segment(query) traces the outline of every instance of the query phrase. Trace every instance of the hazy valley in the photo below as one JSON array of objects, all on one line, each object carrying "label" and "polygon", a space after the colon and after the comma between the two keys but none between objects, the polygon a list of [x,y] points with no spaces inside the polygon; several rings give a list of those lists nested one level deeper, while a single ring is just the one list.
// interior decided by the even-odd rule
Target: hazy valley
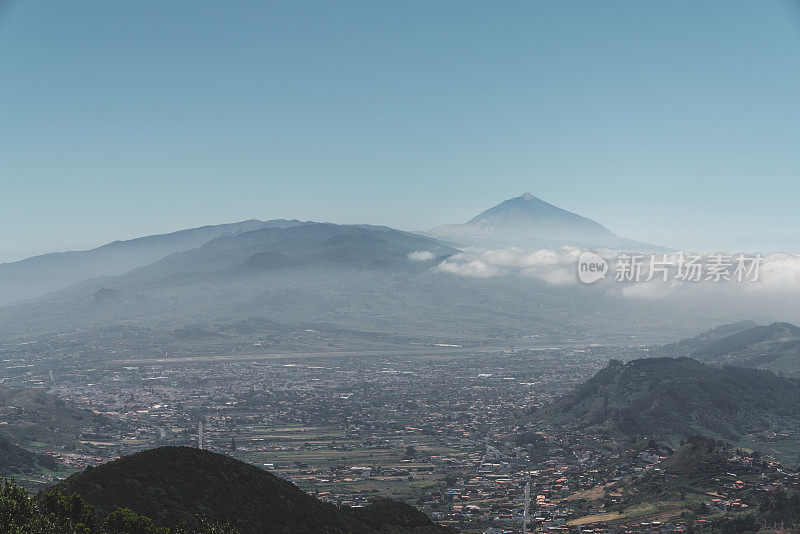
[{"label": "hazy valley", "polygon": [[[582,248],[639,247],[643,253],[672,254],[671,249],[625,240],[597,223],[525,195],[500,204],[467,223],[416,234],[384,227],[291,221],[250,221],[113,243],[95,250],[37,257],[0,267],[0,283],[13,288],[0,312],[2,371],[0,401],[0,468],[29,488],[77,492],[98,511],[81,511],[93,532],[137,521],[148,528],[198,532],[322,531],[339,532],[481,532],[517,528],[521,520],[521,491],[529,481],[536,496],[531,528],[572,531],[584,525],[668,520],[676,526],[717,524],[725,515],[716,500],[769,509],[741,520],[767,522],[791,514],[761,494],[763,478],[784,492],[796,487],[800,442],[800,329],[784,321],[792,300],[699,288],[698,296],[631,297],[635,283],[614,287],[612,277],[596,285],[577,283],[577,254]],[[28,503],[50,522],[68,521],[66,510],[41,497]],[[197,498],[195,489],[229,477],[238,484]],[[196,447],[216,451],[245,462],[198,453]],[[697,468],[706,473],[702,483],[691,478]],[[196,479],[174,478],[181,472],[196,472]]]}]

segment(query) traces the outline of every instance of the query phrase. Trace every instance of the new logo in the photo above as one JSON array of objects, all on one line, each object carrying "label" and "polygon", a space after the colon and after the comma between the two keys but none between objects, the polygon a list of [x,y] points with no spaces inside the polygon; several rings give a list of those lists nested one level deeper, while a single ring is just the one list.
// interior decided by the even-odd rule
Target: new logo
[{"label": "new logo", "polygon": [[600,256],[592,252],[585,251],[579,256],[578,265],[578,272],[579,280],[583,283],[590,284],[604,278],[608,270],[608,263]]}]

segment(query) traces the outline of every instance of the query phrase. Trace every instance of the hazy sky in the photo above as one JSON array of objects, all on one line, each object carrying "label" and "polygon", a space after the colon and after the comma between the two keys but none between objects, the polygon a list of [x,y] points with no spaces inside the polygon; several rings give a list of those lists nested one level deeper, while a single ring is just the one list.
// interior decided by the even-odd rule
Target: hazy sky
[{"label": "hazy sky", "polygon": [[48,251],[92,247],[111,240],[249,218],[287,218],[383,224],[413,230],[466,219],[504,199],[528,191],[556,205],[595,219],[626,237],[677,247],[800,251],[800,8],[789,1],[552,1],[252,2],[56,0],[33,2],[0,0],[0,262]]}]

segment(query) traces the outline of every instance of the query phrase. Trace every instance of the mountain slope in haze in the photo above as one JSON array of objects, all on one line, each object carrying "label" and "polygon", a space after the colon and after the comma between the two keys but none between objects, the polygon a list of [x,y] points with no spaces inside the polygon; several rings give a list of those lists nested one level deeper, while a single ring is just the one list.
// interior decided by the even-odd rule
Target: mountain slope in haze
[{"label": "mountain slope in haze", "polygon": [[[339,270],[397,268],[408,270],[420,266],[430,268],[432,260],[452,254],[458,250],[430,238],[383,227],[359,225],[340,225],[325,223],[304,223],[286,228],[266,228],[219,237],[195,249],[170,255],[150,265],[136,269],[123,275],[98,282],[105,288],[131,290],[177,285],[186,285],[211,279],[225,280],[271,273],[284,270],[314,269],[334,273]],[[431,259],[421,262],[413,261],[408,255],[420,251],[430,253]]]},{"label": "mountain slope in haze", "polygon": [[[741,316],[746,303],[733,304],[703,301],[701,306],[693,306],[685,300],[657,307],[650,302],[634,300],[577,285],[553,285],[529,276],[465,277],[436,270],[439,260],[411,261],[406,257],[396,257],[395,263],[375,261],[350,264],[324,262],[282,266],[273,262],[256,266],[241,258],[205,270],[198,248],[191,255],[142,268],[122,276],[85,282],[35,301],[0,307],[0,333],[7,339],[25,335],[20,341],[81,329],[91,331],[122,324],[168,331],[194,324],[226,323],[258,317],[286,325],[329,323],[345,329],[408,335],[445,343],[507,336],[528,336],[534,334],[555,340],[575,336],[633,336],[648,344],[684,337],[700,325],[709,327]],[[29,353],[33,346],[11,346],[15,352]],[[276,250],[294,263],[303,257]],[[413,248],[428,249],[430,242],[413,243]],[[104,333],[90,334],[104,338],[110,343],[117,342]]]},{"label": "mountain slope in haze", "polygon": [[379,499],[365,508],[338,507],[315,499],[290,482],[279,478],[257,467],[220,454],[187,447],[162,447],[137,453],[75,474],[55,486],[55,490],[67,495],[78,493],[90,504],[109,514],[122,506],[149,517],[159,525],[172,526],[185,522],[191,527],[196,526],[198,515],[229,522],[243,534],[292,532],[297,533],[446,533],[451,531],[433,523],[426,515],[410,506],[386,499]]},{"label": "mountain slope in haze", "polygon": [[225,235],[231,235],[266,227],[288,227],[301,223],[297,221],[278,220],[270,221],[247,220],[242,222],[201,227],[164,234],[154,235],[123,241],[116,241],[91,250],[44,254],[15,262],[0,264],[0,305],[36,297],[89,278],[122,274],[136,267],[149,264],[170,254],[196,248],[215,238]]},{"label": "mountain slope in haze", "polygon": [[750,321],[742,321],[729,325],[725,325],[703,333],[693,338],[667,345],[658,350],[660,354],[672,356],[688,356],[698,360],[718,365],[730,365],[753,368],[766,369],[782,375],[794,378],[800,378],[800,328],[790,323],[778,322],[767,325],[758,325]]},{"label": "mountain slope in haze", "polygon": [[512,245],[542,248],[558,247],[565,245],[645,251],[667,251],[668,249],[619,237],[604,226],[592,220],[550,204],[529,193],[509,199],[485,211],[463,224],[452,224],[435,227],[426,233],[440,239],[477,246],[507,246]]},{"label": "mountain slope in haze", "polygon": [[622,363],[615,360],[569,394],[534,412],[534,418],[557,425],[604,434],[610,437],[647,437],[674,444],[695,434],[704,434],[737,443],[750,443],[779,454],[769,442],[775,434],[784,434],[794,448],[800,445],[800,382],[776,376],[768,371],[733,367],[715,368],[689,358],[649,358]]},{"label": "mountain slope in haze", "polygon": [[658,348],[656,352],[665,356],[685,356],[689,357],[704,346],[709,345],[732,334],[758,326],[756,322],[748,320],[743,320],[718,326],[702,332],[696,336],[671,343]]},{"label": "mountain slope in haze", "polygon": [[289,325],[328,322],[345,329],[431,336],[438,340],[460,338],[474,340],[507,335],[569,337],[591,332],[592,336],[634,335],[648,343],[683,336],[699,325],[708,326],[742,316],[741,308],[753,309],[749,302],[718,302],[705,299],[693,306],[685,299],[660,306],[573,284],[556,285],[521,273],[484,277],[463,276],[435,268],[456,249],[432,238],[382,227],[304,223],[287,228],[267,228],[220,237],[193,249],[171,255],[121,275],[86,280],[37,299],[0,307],[0,333],[8,339],[107,327],[122,324],[173,331],[193,324],[228,322],[258,317]]}]

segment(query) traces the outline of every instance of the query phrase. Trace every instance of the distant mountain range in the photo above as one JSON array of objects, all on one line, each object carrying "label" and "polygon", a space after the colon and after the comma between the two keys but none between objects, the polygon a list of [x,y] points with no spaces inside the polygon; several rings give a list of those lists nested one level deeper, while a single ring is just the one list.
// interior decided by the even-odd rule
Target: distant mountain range
[{"label": "distant mountain range", "polygon": [[556,248],[566,245],[585,247],[617,249],[644,252],[670,250],[663,247],[622,238],[595,221],[555,206],[529,193],[509,199],[479,214],[463,224],[450,224],[436,227],[428,231],[427,235],[440,239],[474,246],[493,247],[513,245],[534,248]]},{"label": "distant mountain range", "polygon": [[[333,321],[342,326],[376,330],[374,321],[415,314],[415,321],[432,328],[431,317],[419,315],[426,306],[440,308],[439,317],[445,317],[442,294],[451,286],[456,286],[448,298],[458,298],[468,281],[438,274],[432,269],[456,249],[432,238],[380,226],[301,223],[283,227],[269,227],[219,236],[193,249],[175,253],[122,274],[85,280],[36,299],[0,308],[0,332],[50,332],[73,328],[93,328],[130,320],[178,329],[190,322],[215,321],[222,317],[244,320],[255,318],[290,324]],[[433,277],[441,282],[438,286],[430,284]],[[409,323],[407,331],[418,327]],[[480,305],[469,296],[472,305]]]},{"label": "distant mountain range", "polygon": [[201,227],[164,234],[113,242],[91,250],[50,253],[11,263],[0,264],[0,305],[36,297],[44,294],[90,278],[123,274],[133,268],[149,264],[170,254],[200,247],[211,240],[224,235],[232,235],[263,228],[285,228],[299,224],[300,221],[275,220],[271,221],[248,220],[242,222]]},{"label": "distant mountain range", "polygon": [[[229,278],[275,272],[289,269],[294,270],[379,269],[400,268],[404,270],[412,269],[421,263],[430,266],[432,260],[441,259],[458,251],[433,239],[385,227],[353,225],[338,225],[323,223],[304,223],[286,228],[266,228],[218,237],[197,248],[184,252],[175,253],[147,266],[138,268],[126,274],[97,283],[125,289],[144,288],[166,284],[187,284],[198,279]],[[428,254],[422,262],[414,261],[409,255],[418,251]]]},{"label": "distant mountain range", "polygon": [[[187,447],[163,447],[140,452],[75,474],[51,488],[65,495],[78,494],[104,516],[124,507],[149,518],[157,525],[165,527],[187,526],[190,530],[199,527],[199,518],[203,517],[228,524],[241,534],[323,533],[332,534],[446,534],[455,531],[434,524],[425,514],[400,502],[379,497],[363,508],[338,507],[318,500],[293,484],[257,467],[220,454]],[[47,501],[47,493],[41,499]]]},{"label": "distant mountain range", "polygon": [[[393,238],[395,246],[401,234],[411,244],[412,234],[384,227],[364,225],[337,225],[279,219],[266,221],[254,220],[195,228],[169,233],[113,242],[91,250],[50,253],[11,263],[0,264],[0,305],[35,298],[89,279],[121,275],[165,259],[172,254],[196,251],[192,254],[171,260],[170,266],[179,261],[196,261],[191,271],[210,271],[224,263],[229,268],[243,270],[288,267],[320,261],[352,263],[372,257],[375,262],[397,262],[399,250],[380,249],[379,239]],[[463,224],[439,226],[426,233],[428,241],[417,241],[421,251],[438,251],[446,256],[459,247],[434,242],[431,238],[459,244],[495,247],[513,245],[532,248],[558,247],[568,245],[636,250],[640,251],[667,250],[657,246],[621,238],[597,222],[554,206],[527,193],[487,210]],[[213,253],[222,251],[223,246],[238,251],[235,257],[241,265],[228,261],[206,265],[197,262],[210,261]],[[348,237],[328,242],[316,241],[312,234],[323,235],[325,228],[328,235],[348,233]],[[298,238],[312,240],[293,244],[278,241],[293,239],[292,234],[277,232],[298,227]],[[385,252],[389,257],[378,257]]]},{"label": "distant mountain range", "polygon": [[693,435],[702,434],[768,451],[779,456],[790,455],[792,462],[797,459],[796,449],[800,444],[800,382],[776,376],[768,371],[731,367],[713,367],[689,358],[648,358],[623,363],[614,361],[572,392],[533,413],[534,419],[579,430],[592,432],[610,439],[631,438],[653,438],[673,445]]},{"label": "distant mountain range", "polygon": [[[659,248],[619,238],[604,226],[525,194],[485,211],[463,226],[479,236],[475,242],[457,237],[458,232],[434,231],[438,238],[379,226],[303,222],[295,220],[245,221],[111,243],[90,251],[47,254],[0,267],[0,329],[6,338],[102,328],[120,324],[177,330],[196,324],[257,320],[296,326],[312,323],[328,323],[347,330],[369,331],[450,340],[455,337],[481,341],[487,336],[546,336],[559,337],[623,335],[647,336],[647,342],[683,335],[700,325],[707,327],[747,313],[758,319],[775,320],[770,309],[755,309],[746,301],[720,304],[704,299],[692,308],[687,298],[669,308],[591,287],[571,283],[569,271],[560,272],[555,283],[519,268],[510,275],[465,275],[442,268],[442,261],[463,252],[462,244],[481,243],[486,246],[552,247],[566,245],[652,250]],[[471,269],[467,253],[459,255],[464,272]]]},{"label": "distant mountain range", "polygon": [[762,326],[752,321],[740,321],[712,329],[702,333],[695,337],[666,345],[659,350],[659,354],[670,356],[686,356],[702,361],[718,365],[732,365],[751,368],[766,369],[787,377],[800,378],[800,327],[784,322],[778,322]]}]

